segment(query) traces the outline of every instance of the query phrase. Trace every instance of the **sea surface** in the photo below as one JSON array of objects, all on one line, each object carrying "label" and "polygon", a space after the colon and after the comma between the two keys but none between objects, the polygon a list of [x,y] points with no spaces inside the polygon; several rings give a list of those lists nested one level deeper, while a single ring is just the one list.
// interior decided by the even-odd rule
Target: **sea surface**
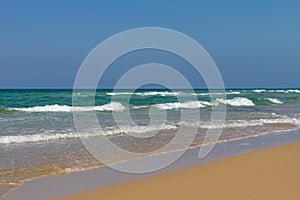
[{"label": "sea surface", "polygon": [[[84,91],[75,93],[71,90],[0,90],[0,194],[5,195],[25,181],[42,176],[50,176],[104,166],[90,154],[82,143],[76,129],[73,118],[73,112],[84,113],[95,112],[102,130],[90,126],[85,132],[80,134],[81,137],[92,138],[106,136],[118,146],[132,152],[150,152],[161,148],[170,142],[181,126],[188,128],[197,128],[198,132],[192,145],[202,145],[208,129],[215,129],[224,128],[218,143],[261,135],[282,132],[288,132],[299,129],[300,123],[300,89],[237,89],[225,91],[226,98],[211,99],[210,93],[216,94],[221,91],[193,90],[153,90],[136,90],[133,94],[127,90],[114,91],[110,90],[97,90],[95,96],[90,92]],[[226,105],[226,117],[225,124],[211,123],[211,110]],[[134,126],[125,120],[116,125],[113,115],[129,111],[131,119],[135,124]],[[181,117],[182,110],[192,115],[196,111],[200,111],[200,121],[194,122]],[[151,117],[163,112],[167,115],[162,125],[151,124]],[[72,100],[79,98],[81,102],[95,102],[94,106],[73,105]],[[160,132],[155,137],[135,138],[134,135],[143,136],[152,132]]]}]

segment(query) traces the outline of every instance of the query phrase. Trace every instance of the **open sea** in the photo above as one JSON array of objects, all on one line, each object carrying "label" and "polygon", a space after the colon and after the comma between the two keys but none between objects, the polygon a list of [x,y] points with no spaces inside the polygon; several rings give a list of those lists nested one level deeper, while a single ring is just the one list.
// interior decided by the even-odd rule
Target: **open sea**
[{"label": "open sea", "polygon": [[[73,110],[80,113],[95,112],[103,131],[90,127],[83,136],[89,138],[107,136],[116,144],[129,151],[136,152],[143,152],[154,151],[166,145],[174,136],[180,125],[189,128],[198,128],[198,132],[193,142],[192,146],[201,145],[208,129],[215,129],[220,128],[219,124],[210,123],[211,111],[223,105],[227,106],[226,121],[222,126],[223,132],[218,142],[223,142],[261,135],[282,132],[287,132],[299,129],[300,123],[300,89],[242,89],[226,90],[226,99],[220,98],[211,101],[210,94],[207,90],[136,90],[132,96],[128,90],[121,90],[117,92],[110,90],[97,90],[95,97],[87,92],[72,94],[73,90],[0,90],[0,194],[4,195],[26,181],[37,177],[58,175],[103,166],[100,162],[91,156],[82,143],[77,133],[73,118]],[[119,113],[124,112],[130,110],[130,116],[136,125],[132,126],[124,121],[120,126],[115,123],[112,112]],[[180,113],[184,110],[191,113],[200,109],[200,122],[193,123],[180,118]],[[161,113],[162,111],[166,113],[166,122],[160,126],[149,124],[151,120],[149,114]],[[83,101],[95,101],[95,106],[72,106],[72,96],[76,99],[76,95]],[[160,133],[154,137],[139,139],[128,136],[148,134],[156,131]],[[125,100],[131,95],[128,105]],[[219,91],[209,91],[217,93]]]}]

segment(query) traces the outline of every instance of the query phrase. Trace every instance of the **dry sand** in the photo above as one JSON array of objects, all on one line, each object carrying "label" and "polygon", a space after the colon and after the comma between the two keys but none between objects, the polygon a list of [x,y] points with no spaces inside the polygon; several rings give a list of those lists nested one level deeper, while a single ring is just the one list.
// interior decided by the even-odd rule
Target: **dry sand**
[{"label": "dry sand", "polygon": [[105,187],[61,198],[61,200],[92,200],[105,199],[110,200],[119,199],[126,200],[169,199],[173,200],[180,199],[184,199],[235,200],[254,200],[258,199],[267,200],[280,200],[285,199],[294,200],[300,200],[300,142],[286,145],[252,152],[245,154],[219,160],[206,164],[168,173]]}]

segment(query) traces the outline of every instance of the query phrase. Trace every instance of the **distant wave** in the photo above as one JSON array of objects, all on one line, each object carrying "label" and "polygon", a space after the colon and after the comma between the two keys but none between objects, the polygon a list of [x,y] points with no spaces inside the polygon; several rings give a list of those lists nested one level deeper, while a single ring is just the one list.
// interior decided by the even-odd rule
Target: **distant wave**
[{"label": "distant wave", "polygon": [[131,95],[134,93],[126,92],[109,92],[105,94],[112,96],[121,95]]},{"label": "distant wave", "polygon": [[112,96],[125,95],[130,95],[147,96],[201,96],[218,95],[228,95],[239,94],[241,93],[237,91],[218,93],[201,93],[183,92],[175,92],[157,91],[153,91],[149,92],[139,92],[135,93],[125,92],[110,92],[105,94]]},{"label": "distant wave", "polygon": [[218,93],[213,93],[215,92],[209,93],[191,93],[191,94],[199,96],[203,96],[214,95],[232,95],[236,94],[237,95],[241,93],[237,91],[232,91],[234,92],[226,92],[220,93],[222,92]]},{"label": "distant wave", "polygon": [[180,109],[188,109],[201,108],[212,105],[210,102],[200,101],[190,101],[186,102],[184,102],[182,103],[180,102],[168,103],[159,104],[153,105],[159,109],[163,110]]},{"label": "distant wave", "polygon": [[[220,104],[218,103],[226,104],[232,106],[255,106],[255,104],[250,100],[246,98],[237,97],[233,99],[217,99],[217,100],[213,102],[201,101],[192,101],[182,102],[164,103],[152,105],[155,107],[162,110],[182,109],[191,109],[202,108],[210,106],[217,106]],[[139,108],[143,108],[146,106],[136,106],[132,107],[137,109]]]},{"label": "distant wave", "polygon": [[158,96],[156,95],[165,96],[176,96],[184,94],[181,92],[158,92],[152,91],[154,92],[147,92],[139,93],[135,93],[136,95],[145,96]]},{"label": "distant wave", "polygon": [[283,104],[283,102],[277,99],[273,98],[265,98],[272,103],[277,104]]},{"label": "distant wave", "polygon": [[266,90],[264,89],[256,89],[254,90],[252,91],[256,93],[266,92]]},{"label": "distant wave", "polygon": [[58,104],[52,105],[38,106],[26,108],[8,108],[9,110],[13,110],[27,112],[70,112],[75,111],[79,112],[92,111],[122,111],[126,108],[120,103],[116,102],[112,102],[104,105],[91,107],[79,107],[73,106],[75,107],[64,105],[56,105]]},{"label": "distant wave", "polygon": [[300,90],[298,89],[294,90],[287,90],[288,92],[293,93],[300,93]]},{"label": "distant wave", "polygon": [[271,90],[260,89],[256,89],[251,91],[254,91],[252,92],[259,93],[263,92],[278,93],[287,93],[285,94],[292,93],[300,93],[300,90],[298,89],[283,89],[273,90],[275,89]]},{"label": "distant wave", "polygon": [[111,96],[122,95],[131,95],[148,96],[176,96],[184,94],[185,93],[179,92],[172,92],[162,91],[160,92],[156,91],[152,91],[150,92],[139,92],[135,93],[125,92],[114,92],[106,93],[106,94]]},{"label": "distant wave", "polygon": [[[232,106],[254,106],[257,104],[261,104],[261,102],[254,99],[254,102],[248,98],[242,97],[236,97],[232,99],[225,99],[221,98],[211,102],[207,101],[192,101],[180,102],[160,103],[152,105],[153,106],[157,108],[162,110],[183,109],[194,109],[207,107],[212,106],[217,106],[220,104],[224,104]],[[23,108],[12,108],[10,107],[6,108],[2,108],[2,110],[11,111],[34,112],[70,112],[75,111],[75,112],[98,111],[114,111],[118,112],[123,111],[127,108],[119,102],[112,102],[107,104],[99,106],[90,107],[86,107],[74,106],[74,107],[66,105],[60,105],[56,104],[52,105],[39,106]],[[275,98],[263,98],[264,102],[268,103],[277,104],[283,104],[283,102]],[[129,108],[138,109],[150,107],[151,105],[142,105],[138,106],[129,106]]]},{"label": "distant wave", "polygon": [[233,99],[217,99],[217,101],[223,104],[226,104],[232,106],[255,106],[255,104],[250,100],[246,98],[238,97],[237,97]]},{"label": "distant wave", "polygon": [[268,90],[268,92],[277,93],[287,93],[285,94],[292,93],[300,93],[300,90],[298,89],[292,89],[284,90],[280,89],[282,90]]}]

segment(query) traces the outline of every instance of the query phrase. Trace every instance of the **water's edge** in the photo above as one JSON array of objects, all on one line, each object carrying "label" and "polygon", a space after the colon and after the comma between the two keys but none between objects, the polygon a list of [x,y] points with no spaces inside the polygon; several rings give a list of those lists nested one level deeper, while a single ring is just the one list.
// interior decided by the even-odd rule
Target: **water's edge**
[{"label": "water's edge", "polygon": [[[298,130],[285,133],[278,133],[263,135],[261,135],[254,137],[217,143],[212,152],[205,158],[201,160],[198,159],[199,146],[190,148],[181,158],[171,165],[161,170],[155,172],[144,174],[131,174],[118,172],[108,167],[100,167],[100,168],[60,175],[61,176],[39,178],[25,182],[16,190],[15,190],[4,199],[7,200],[30,200],[41,199],[48,200],[95,188],[118,183],[144,177],[168,172],[184,168],[206,163],[219,159],[232,156],[237,155],[256,150],[266,148],[282,145],[297,141],[300,141],[300,131]],[[164,154],[156,155],[154,156],[168,156],[175,152],[169,152]]]}]

